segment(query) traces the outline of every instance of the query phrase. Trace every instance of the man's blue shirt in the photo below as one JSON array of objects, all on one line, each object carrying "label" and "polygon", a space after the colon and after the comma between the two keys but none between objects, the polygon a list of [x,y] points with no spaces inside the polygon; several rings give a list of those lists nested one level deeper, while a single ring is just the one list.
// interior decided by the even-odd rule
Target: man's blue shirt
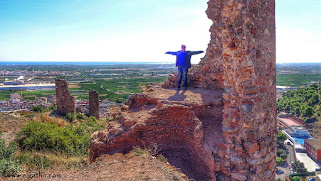
[{"label": "man's blue shirt", "polygon": [[184,67],[186,66],[187,68],[191,68],[191,64],[190,60],[192,55],[194,55],[199,54],[204,52],[202,51],[187,51],[183,52],[181,51],[173,52],[169,51],[165,53],[167,54],[176,55],[176,66],[182,66],[180,67],[184,66]]},{"label": "man's blue shirt", "polygon": [[185,66],[186,65],[185,58],[186,52],[179,51],[178,53],[177,51],[178,59],[177,65],[180,66]]}]

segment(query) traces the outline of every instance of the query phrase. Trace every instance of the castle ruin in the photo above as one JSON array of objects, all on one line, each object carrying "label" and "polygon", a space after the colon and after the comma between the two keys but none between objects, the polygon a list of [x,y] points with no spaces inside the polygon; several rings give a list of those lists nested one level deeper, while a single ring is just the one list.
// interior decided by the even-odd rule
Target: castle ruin
[{"label": "castle ruin", "polygon": [[99,93],[93,90],[93,92],[90,88],[89,91],[89,114],[97,118],[98,120],[99,118]]},{"label": "castle ruin", "polygon": [[75,113],[76,109],[75,108],[75,99],[74,97],[70,95],[70,93],[68,89],[68,85],[66,81],[65,80],[57,79],[55,80],[56,92],[56,98],[57,108],[58,114],[64,115],[68,113],[68,112]]},{"label": "castle ruin", "polygon": [[[68,113],[68,112],[73,113],[77,112],[76,111],[75,102],[75,97],[71,96],[69,91],[67,82],[65,80],[57,79],[55,80],[56,90],[56,98],[57,108],[58,114],[64,115]],[[90,89],[89,90],[89,114],[99,119],[99,93]],[[81,112],[81,108],[79,108],[78,112]]]},{"label": "castle ruin", "polygon": [[196,87],[181,93],[167,88],[177,84],[175,76],[170,76],[161,87],[130,97],[124,106],[119,116],[119,123],[109,124],[106,129],[96,132],[91,136],[90,155],[92,161],[101,154],[112,154],[118,152],[126,153],[131,150],[133,146],[147,147],[153,144],[158,144],[159,152],[165,155],[170,163],[181,169],[183,173],[196,180],[269,181],[275,180],[276,136],[276,81],[275,28],[275,0],[249,0],[245,1],[225,0],[209,0],[207,14],[214,24],[210,27],[211,39],[205,56],[200,63],[190,70],[190,86]]}]

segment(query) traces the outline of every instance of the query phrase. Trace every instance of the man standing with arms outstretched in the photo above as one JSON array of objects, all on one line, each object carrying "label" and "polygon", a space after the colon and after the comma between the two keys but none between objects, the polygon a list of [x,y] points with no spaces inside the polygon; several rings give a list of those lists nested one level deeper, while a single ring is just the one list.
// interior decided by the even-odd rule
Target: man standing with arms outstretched
[{"label": "man standing with arms outstretched", "polygon": [[180,90],[180,86],[182,81],[182,76],[184,76],[184,90],[187,90],[188,79],[187,77],[188,69],[191,68],[191,56],[194,55],[199,54],[204,52],[202,51],[186,51],[186,47],[187,46],[183,45],[181,47],[182,50],[181,51],[173,52],[166,52],[165,54],[177,55],[176,56],[176,67],[178,67],[178,83],[177,90]]}]

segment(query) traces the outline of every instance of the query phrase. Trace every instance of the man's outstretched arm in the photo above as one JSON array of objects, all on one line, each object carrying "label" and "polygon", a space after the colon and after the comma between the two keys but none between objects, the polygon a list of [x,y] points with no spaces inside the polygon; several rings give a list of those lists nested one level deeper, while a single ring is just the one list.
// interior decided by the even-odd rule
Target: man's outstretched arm
[{"label": "man's outstretched arm", "polygon": [[203,51],[191,51],[190,54],[193,55],[199,54],[205,52]]},{"label": "man's outstretched arm", "polygon": [[169,51],[164,54],[177,55],[177,52],[171,52]]}]

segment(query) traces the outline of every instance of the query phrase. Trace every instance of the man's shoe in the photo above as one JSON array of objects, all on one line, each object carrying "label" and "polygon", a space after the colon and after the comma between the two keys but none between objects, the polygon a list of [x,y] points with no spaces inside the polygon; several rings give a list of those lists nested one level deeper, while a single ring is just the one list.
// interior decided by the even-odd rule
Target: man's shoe
[{"label": "man's shoe", "polygon": [[184,87],[184,90],[187,90],[187,87]]}]

